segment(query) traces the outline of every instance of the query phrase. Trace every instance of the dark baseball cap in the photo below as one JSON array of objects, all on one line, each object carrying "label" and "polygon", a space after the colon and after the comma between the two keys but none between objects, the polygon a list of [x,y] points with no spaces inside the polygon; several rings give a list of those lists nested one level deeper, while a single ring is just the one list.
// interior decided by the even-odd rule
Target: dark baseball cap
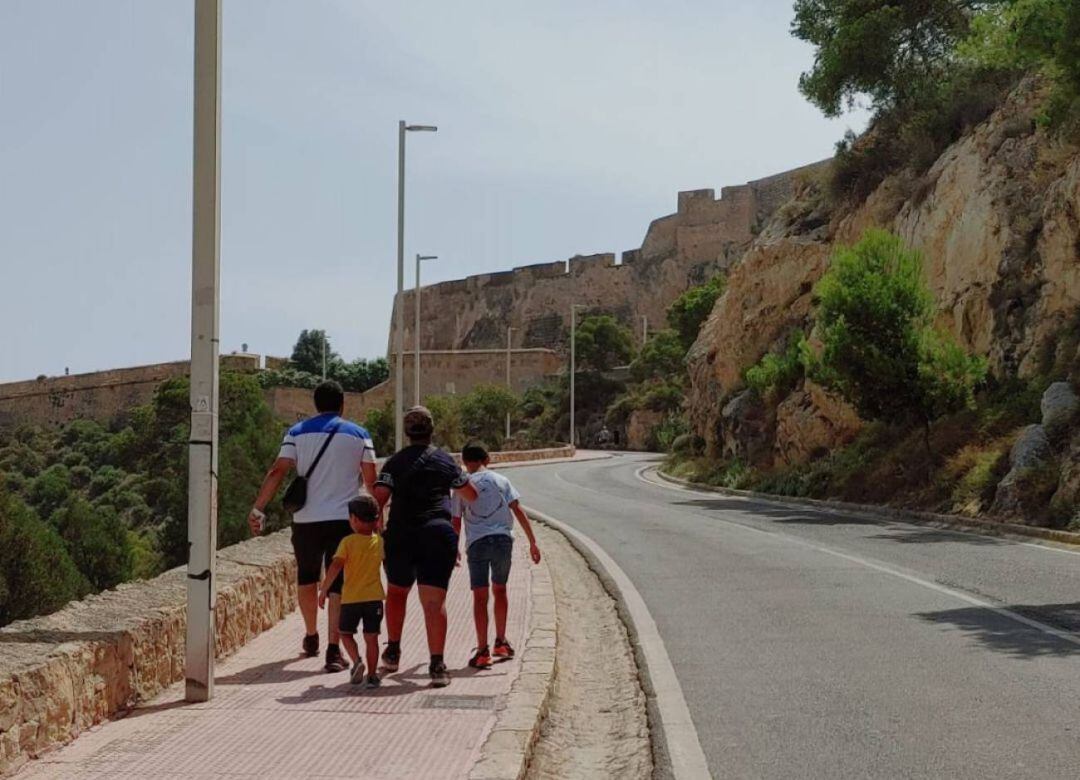
[{"label": "dark baseball cap", "polygon": [[433,416],[428,408],[418,405],[407,410],[404,416],[404,429],[406,434],[415,437],[432,435],[434,428]]}]

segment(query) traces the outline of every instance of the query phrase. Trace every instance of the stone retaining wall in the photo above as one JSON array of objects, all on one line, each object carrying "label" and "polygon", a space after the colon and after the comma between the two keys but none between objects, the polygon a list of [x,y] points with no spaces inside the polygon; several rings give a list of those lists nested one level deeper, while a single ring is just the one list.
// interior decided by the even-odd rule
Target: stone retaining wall
[{"label": "stone retaining wall", "polygon": [[[50,615],[18,622],[0,629],[0,774],[7,774],[31,758],[74,739],[81,731],[128,709],[183,678],[185,629],[186,568],[175,568],[151,580],[121,585],[116,589],[75,602]],[[218,657],[227,656],[296,609],[295,565],[288,532],[281,532],[223,549],[218,554],[217,578],[216,647]]]}]

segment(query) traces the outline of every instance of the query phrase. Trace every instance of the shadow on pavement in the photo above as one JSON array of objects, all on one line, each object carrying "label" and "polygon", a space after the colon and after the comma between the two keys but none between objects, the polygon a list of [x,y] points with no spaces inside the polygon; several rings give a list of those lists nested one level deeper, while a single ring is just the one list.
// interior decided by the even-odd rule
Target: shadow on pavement
[{"label": "shadow on pavement", "polygon": [[[1022,623],[985,607],[968,607],[958,609],[916,614],[928,622],[954,627],[968,634],[979,643],[990,649],[1008,654],[1018,658],[1032,658],[1046,656],[1064,657],[1080,655],[1080,639],[1075,643]],[[1074,603],[1038,605],[1005,605],[1008,610],[1066,632],[1075,632],[1080,626],[1080,602]]]},{"label": "shadow on pavement", "polygon": [[[349,682],[347,673],[334,676],[333,681],[325,685],[314,685],[297,695],[276,698],[277,703],[288,705],[296,705],[314,702],[358,697],[383,698],[412,694],[418,690],[430,687],[425,664],[420,664],[408,669],[382,675],[382,687],[375,689],[368,689],[363,685],[354,685]],[[417,680],[423,680],[421,685]]]},{"label": "shadow on pavement", "polygon": [[786,507],[743,500],[727,499],[695,499],[686,501],[672,502],[677,506],[684,506],[715,511],[732,511],[766,517],[779,523],[826,526],[857,525],[882,526],[887,525],[886,521],[869,518],[815,511],[792,507]]},{"label": "shadow on pavement", "polygon": [[278,684],[308,677],[328,675],[321,667],[316,669],[286,669],[288,665],[307,659],[301,656],[296,656],[272,661],[243,669],[233,674],[215,678],[215,684],[220,685]]},{"label": "shadow on pavement", "polygon": [[949,542],[976,545],[998,545],[1003,544],[1002,540],[987,536],[953,532],[945,530],[931,529],[924,530],[900,531],[893,533],[882,533],[869,538],[886,540],[904,544],[920,544]]}]

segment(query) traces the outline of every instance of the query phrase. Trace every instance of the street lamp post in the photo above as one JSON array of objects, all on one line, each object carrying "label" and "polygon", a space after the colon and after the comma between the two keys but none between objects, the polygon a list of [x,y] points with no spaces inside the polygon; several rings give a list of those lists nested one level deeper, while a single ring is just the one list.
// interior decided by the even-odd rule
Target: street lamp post
[{"label": "street lamp post", "polygon": [[586,308],[581,304],[571,304],[571,332],[570,377],[570,444],[576,447],[575,410],[576,412],[575,397],[576,371],[576,311],[580,308]]},{"label": "street lamp post", "polygon": [[[506,363],[506,382],[508,390],[512,392],[511,373],[511,337],[512,333],[515,329],[512,327],[507,327],[507,334]],[[505,438],[509,439],[511,435],[511,415],[509,410],[506,415],[505,426]]]},{"label": "street lamp post", "polygon": [[185,699],[190,702],[205,702],[213,696],[216,591],[219,353],[220,203],[220,111],[221,13],[220,0],[195,0],[194,41],[192,296],[190,385],[191,424],[188,454],[188,545],[185,662]]},{"label": "street lamp post", "polygon": [[414,330],[415,350],[414,367],[415,405],[420,405],[421,401],[420,361],[421,357],[421,338],[420,334],[421,318],[421,309],[420,305],[421,287],[420,281],[421,269],[421,261],[436,260],[438,256],[428,256],[417,254],[416,261],[414,300],[415,304],[415,323]]},{"label": "street lamp post", "polygon": [[404,233],[405,139],[407,132],[420,131],[433,132],[437,131],[437,126],[419,125],[409,125],[401,119],[398,130],[398,203],[397,246],[397,288],[395,325],[397,334],[395,346],[396,355],[395,400],[395,449],[399,450],[403,447],[404,435],[403,425],[404,369],[404,317],[402,296],[404,288]]},{"label": "street lamp post", "polygon": [[642,332],[642,347],[644,347],[647,342],[648,334],[648,319],[647,315],[643,315],[642,320],[643,329]]}]

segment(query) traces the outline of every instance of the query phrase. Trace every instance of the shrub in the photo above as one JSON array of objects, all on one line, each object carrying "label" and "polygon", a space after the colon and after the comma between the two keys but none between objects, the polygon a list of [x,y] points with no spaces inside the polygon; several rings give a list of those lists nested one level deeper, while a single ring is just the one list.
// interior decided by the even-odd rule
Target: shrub
[{"label": "shrub", "polygon": [[786,349],[781,353],[767,353],[757,364],[745,370],[745,380],[748,386],[763,398],[772,401],[781,399],[788,395],[804,375],[809,353],[805,337],[800,331],[789,343]]},{"label": "shrub", "polygon": [[383,406],[369,409],[365,414],[363,425],[372,437],[373,442],[377,455],[390,455],[394,450],[395,424],[393,413],[393,402],[388,402]]},{"label": "shrub", "polygon": [[726,277],[718,275],[702,285],[691,288],[678,297],[667,309],[667,321],[676,334],[685,354],[697,339],[701,327],[712,311],[718,298],[722,295],[726,287]]},{"label": "shrub", "polygon": [[585,318],[577,326],[575,337],[575,355],[580,366],[600,371],[626,364],[633,356],[633,341],[629,330],[609,315],[593,315]]},{"label": "shrub", "polygon": [[127,532],[114,511],[107,507],[92,507],[85,499],[74,497],[50,517],[50,523],[59,533],[73,562],[95,591],[111,588],[132,577],[132,552]]},{"label": "shrub", "polygon": [[436,445],[451,451],[459,451],[466,441],[461,411],[460,399],[456,396],[432,396],[424,400],[425,404],[432,413],[435,426],[433,441]]},{"label": "shrub", "polygon": [[498,449],[502,449],[505,436],[505,417],[516,410],[519,404],[519,397],[506,387],[495,385],[479,385],[469,393],[462,397],[460,403],[462,426],[466,438],[481,440]]}]

